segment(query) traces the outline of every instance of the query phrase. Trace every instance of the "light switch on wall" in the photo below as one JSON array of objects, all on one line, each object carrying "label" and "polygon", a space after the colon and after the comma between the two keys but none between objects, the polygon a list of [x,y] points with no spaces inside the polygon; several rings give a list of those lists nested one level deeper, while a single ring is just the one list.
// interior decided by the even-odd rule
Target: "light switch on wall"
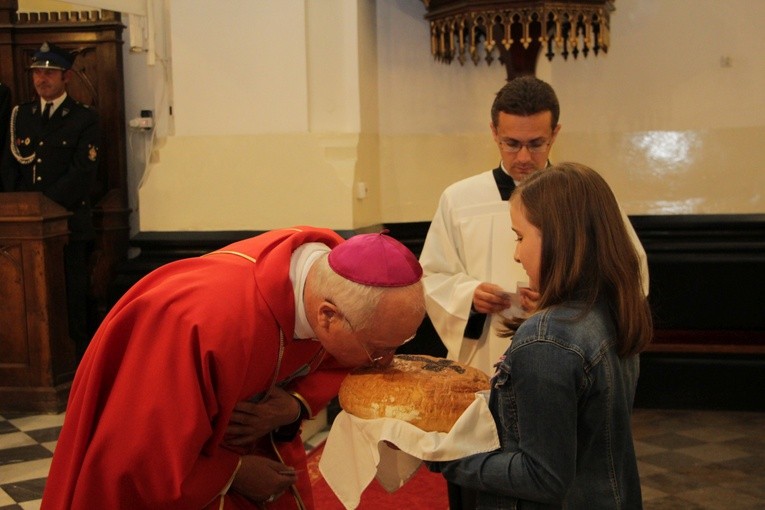
[{"label": "light switch on wall", "polygon": [[358,182],[356,185],[356,198],[359,199],[364,199],[367,195],[367,187],[365,183],[363,182]]}]

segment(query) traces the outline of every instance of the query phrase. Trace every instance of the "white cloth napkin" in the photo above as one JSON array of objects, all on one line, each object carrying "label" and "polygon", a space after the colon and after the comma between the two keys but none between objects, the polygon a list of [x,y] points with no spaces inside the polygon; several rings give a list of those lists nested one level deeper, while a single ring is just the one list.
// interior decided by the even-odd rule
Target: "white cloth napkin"
[{"label": "white cloth napkin", "polygon": [[[423,461],[446,461],[497,449],[500,445],[494,421],[487,404],[485,395],[482,391],[457,421],[449,433],[426,432],[404,421],[388,418],[364,420],[342,411],[336,416],[326,441],[319,464],[319,469],[329,486],[347,509],[352,510],[358,506],[362,493],[375,477],[388,492],[393,492],[402,486],[415,472]],[[399,450],[391,448],[384,441],[394,444]]]}]

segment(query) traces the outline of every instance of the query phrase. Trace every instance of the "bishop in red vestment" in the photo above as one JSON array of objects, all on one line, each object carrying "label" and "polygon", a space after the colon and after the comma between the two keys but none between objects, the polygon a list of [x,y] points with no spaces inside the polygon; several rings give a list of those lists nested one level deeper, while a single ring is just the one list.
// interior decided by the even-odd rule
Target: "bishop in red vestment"
[{"label": "bishop in red vestment", "polygon": [[[55,451],[41,509],[184,509],[313,508],[303,445],[295,427],[291,437],[280,437],[278,428],[247,448],[227,445],[227,430],[238,403],[263,401],[288,392],[298,400],[287,399],[303,419],[322,409],[335,395],[349,367],[362,364],[376,348],[390,352],[417,328],[424,312],[421,288],[419,263],[401,244],[382,234],[366,234],[360,249],[328,229],[301,227],[274,231],[233,244],[206,256],[173,262],[157,269],[133,286],[113,307],[94,336],[73,380],[65,421]],[[293,252],[307,243],[321,243],[330,249],[346,244],[350,247],[335,257],[336,272],[353,281],[342,271],[357,272],[355,250],[375,250],[382,241],[398,250],[392,258],[389,252],[377,254],[393,264],[378,282],[374,273],[367,282],[368,267],[361,267],[361,284],[397,287],[416,287],[391,313],[388,345],[357,337],[347,328],[340,334],[341,319],[349,321],[320,290],[305,288],[305,310],[316,338],[296,339],[296,283],[289,278]],[[248,478],[257,485],[249,495],[237,490]]]}]

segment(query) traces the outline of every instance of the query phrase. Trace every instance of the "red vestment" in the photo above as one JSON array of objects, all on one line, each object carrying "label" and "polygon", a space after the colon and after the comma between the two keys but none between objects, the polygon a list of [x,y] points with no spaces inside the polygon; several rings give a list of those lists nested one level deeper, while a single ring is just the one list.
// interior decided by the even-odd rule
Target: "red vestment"
[{"label": "red vestment", "polygon": [[[289,277],[290,257],[295,249],[308,242],[321,242],[332,248],[343,240],[331,230],[306,227],[274,231],[233,244],[206,256],[178,261],[158,268],[133,286],[113,307],[95,335],[74,377],[65,419],[52,462],[41,509],[147,509],[258,508],[255,504],[234,493],[219,496],[238,466],[239,455],[220,445],[234,405],[268,390],[274,382],[283,381],[317,356],[322,345],[314,340],[293,340],[295,317],[293,285]],[[317,368],[289,383],[285,389],[299,393],[316,413],[334,397],[347,370],[338,367],[328,354]],[[302,443],[298,435],[292,442],[282,443],[276,456],[299,471],[299,483],[267,508],[287,509],[313,506]],[[262,445],[273,452],[269,439]]]}]

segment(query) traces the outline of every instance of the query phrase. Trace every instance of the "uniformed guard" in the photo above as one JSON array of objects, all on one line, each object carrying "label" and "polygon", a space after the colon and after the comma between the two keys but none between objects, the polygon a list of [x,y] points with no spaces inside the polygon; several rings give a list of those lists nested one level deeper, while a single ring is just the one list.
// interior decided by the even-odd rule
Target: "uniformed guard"
[{"label": "uniformed guard", "polygon": [[100,131],[97,112],[67,95],[66,86],[73,72],[74,54],[60,47],[46,42],[36,52],[31,62],[32,79],[38,98],[13,108],[9,125],[9,142],[5,151],[2,168],[3,190],[8,191],[34,191],[42,193],[71,212],[69,222],[70,238],[64,252],[70,336],[75,342],[79,360],[90,338],[88,325],[89,275],[88,261],[95,236],[89,196],[97,172]]}]

